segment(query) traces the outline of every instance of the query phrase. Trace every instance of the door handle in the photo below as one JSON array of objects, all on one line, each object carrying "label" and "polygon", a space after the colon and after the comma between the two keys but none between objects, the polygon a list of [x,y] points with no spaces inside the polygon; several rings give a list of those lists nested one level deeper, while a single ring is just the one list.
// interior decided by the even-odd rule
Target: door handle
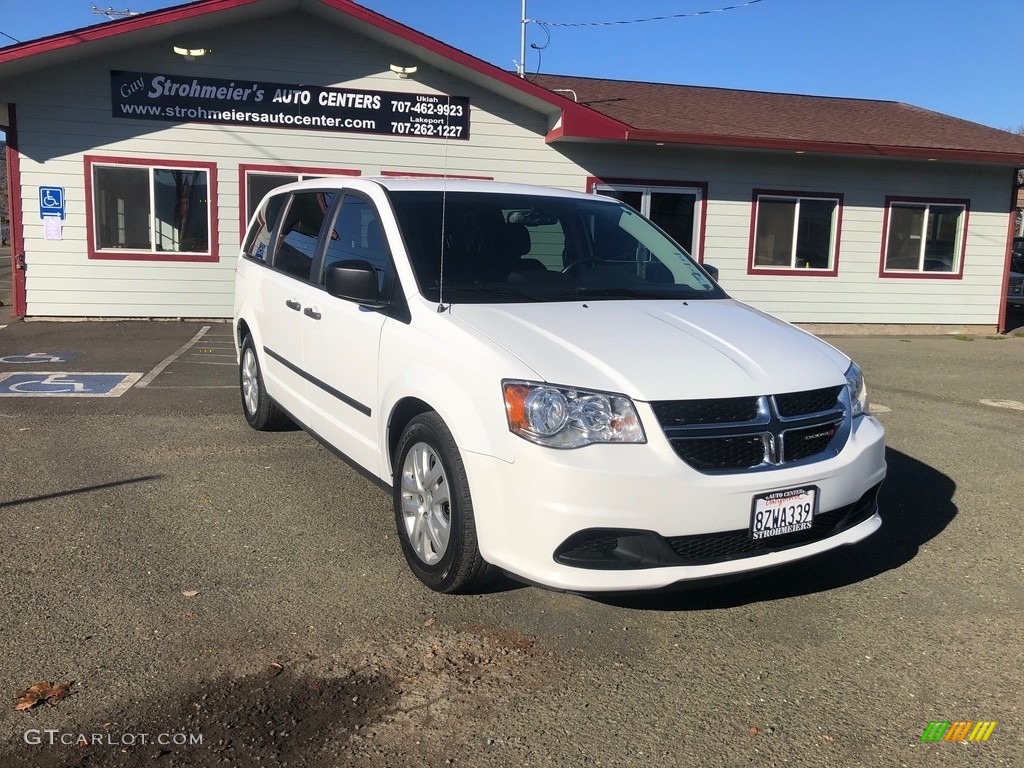
[{"label": "door handle", "polygon": [[299,302],[292,300],[286,300],[285,304],[289,308],[293,310],[297,311],[301,310],[301,305]]},{"label": "door handle", "polygon": [[311,307],[307,307],[303,312],[304,315],[311,318],[315,320],[321,319],[321,313],[315,309]]}]

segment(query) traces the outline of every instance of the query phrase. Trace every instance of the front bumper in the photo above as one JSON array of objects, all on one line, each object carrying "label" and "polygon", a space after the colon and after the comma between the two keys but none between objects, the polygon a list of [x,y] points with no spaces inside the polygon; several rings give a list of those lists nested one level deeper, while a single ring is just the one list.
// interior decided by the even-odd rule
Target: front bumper
[{"label": "front bumper", "polygon": [[[466,453],[463,457],[470,484],[481,552],[488,561],[530,581],[554,588],[576,591],[620,591],[664,588],[681,581],[723,576],[777,566],[864,539],[882,525],[874,501],[877,488],[885,477],[884,430],[873,416],[858,417],[845,447],[838,455],[824,461],[765,472],[706,475],[692,469],[677,456],[661,432],[649,433],[647,445],[595,445],[564,451],[542,448],[515,437],[515,459],[511,464],[485,455]],[[744,552],[753,496],[766,492],[812,485],[819,489],[817,522],[833,512],[834,534],[803,543],[794,534]],[[608,532],[628,553],[616,563],[583,563],[564,556],[576,542],[585,541],[594,530]],[[706,542],[724,537],[732,541],[723,552],[705,546]],[[630,565],[628,551],[637,555]]]}]

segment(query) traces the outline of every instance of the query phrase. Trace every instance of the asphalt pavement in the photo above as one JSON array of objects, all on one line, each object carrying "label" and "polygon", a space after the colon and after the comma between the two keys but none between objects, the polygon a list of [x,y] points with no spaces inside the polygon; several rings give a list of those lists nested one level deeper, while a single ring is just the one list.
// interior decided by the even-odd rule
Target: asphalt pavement
[{"label": "asphalt pavement", "polygon": [[[0,616],[4,653],[0,655],[0,765],[7,766],[717,766],[1024,766],[1024,548],[1020,547],[1024,401],[1024,337],[846,337],[832,340],[864,367],[875,412],[887,427],[889,475],[881,496],[883,528],[861,544],[729,584],[655,595],[590,597],[552,592],[503,579],[481,594],[453,597],[430,593],[406,571],[387,495],[301,431],[254,433],[241,414],[228,324],[163,322],[79,323],[17,322],[0,329]],[[987,742],[921,741],[931,722],[996,722]],[[56,685],[49,702],[15,712],[15,696],[41,680]]]}]

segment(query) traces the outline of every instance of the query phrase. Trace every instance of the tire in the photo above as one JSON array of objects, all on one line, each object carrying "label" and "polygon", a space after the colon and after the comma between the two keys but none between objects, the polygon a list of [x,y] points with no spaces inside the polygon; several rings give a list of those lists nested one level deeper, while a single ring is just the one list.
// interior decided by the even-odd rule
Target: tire
[{"label": "tire", "polygon": [[474,513],[464,465],[454,439],[444,422],[436,413],[428,412],[415,417],[404,430],[396,449],[393,489],[393,503],[399,539],[408,565],[417,578],[434,591],[445,593],[466,592],[480,587],[493,576],[495,569],[483,559],[478,549]]},{"label": "tire", "polygon": [[239,384],[244,415],[249,425],[256,430],[267,431],[279,429],[287,424],[288,418],[267,394],[255,348],[251,336],[246,335],[242,342],[239,370]]}]

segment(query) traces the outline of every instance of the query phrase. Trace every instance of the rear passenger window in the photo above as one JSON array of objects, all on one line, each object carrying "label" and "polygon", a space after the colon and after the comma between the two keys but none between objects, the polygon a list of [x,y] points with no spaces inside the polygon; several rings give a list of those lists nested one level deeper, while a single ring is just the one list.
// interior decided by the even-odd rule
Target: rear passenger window
[{"label": "rear passenger window", "polygon": [[312,192],[297,192],[291,196],[279,232],[273,262],[274,267],[304,280],[309,280],[316,253],[318,237],[334,195],[334,193]]},{"label": "rear passenger window", "polygon": [[[357,259],[369,262],[377,273],[380,295],[383,301],[390,300],[395,274],[390,254],[376,210],[367,200],[351,195],[344,198],[331,228],[324,261],[324,272],[332,264],[340,261]],[[324,285],[324,277],[321,273],[320,284]]]},{"label": "rear passenger window", "polygon": [[277,195],[268,201],[266,207],[258,212],[256,220],[250,230],[243,248],[245,255],[249,258],[260,261],[265,261],[269,250],[271,234],[286,199],[286,195]]}]

